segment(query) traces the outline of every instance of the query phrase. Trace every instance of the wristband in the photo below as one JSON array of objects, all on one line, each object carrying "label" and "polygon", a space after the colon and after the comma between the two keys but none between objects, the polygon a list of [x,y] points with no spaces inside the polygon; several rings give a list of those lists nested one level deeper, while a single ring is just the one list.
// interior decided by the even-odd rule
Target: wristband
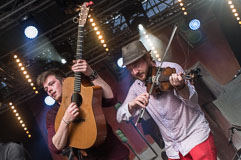
[{"label": "wristband", "polygon": [[68,126],[70,123],[66,121],[63,119],[62,119],[64,123],[66,123]]},{"label": "wristband", "polygon": [[89,75],[89,79],[91,82],[98,78],[98,74],[94,69],[93,72]]}]

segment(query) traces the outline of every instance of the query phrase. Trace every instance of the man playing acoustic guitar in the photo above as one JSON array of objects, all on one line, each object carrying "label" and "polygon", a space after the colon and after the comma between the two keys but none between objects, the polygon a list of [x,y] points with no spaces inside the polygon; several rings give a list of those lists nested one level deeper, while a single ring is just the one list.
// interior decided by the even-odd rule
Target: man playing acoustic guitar
[{"label": "man playing acoustic guitar", "polygon": [[[55,119],[61,103],[62,97],[62,89],[63,83],[65,76],[62,72],[56,69],[52,69],[44,72],[39,75],[37,79],[38,85],[43,87],[47,94],[57,101],[57,104],[48,112],[46,121],[47,125],[48,135],[48,145],[51,152],[58,153],[63,153],[64,149],[68,148],[69,127],[72,122],[77,118],[80,113],[80,108],[74,103],[69,102],[69,105],[66,110],[58,128],[56,132],[54,127]],[[103,143],[99,146],[82,151],[82,156],[84,160],[127,160],[129,155],[129,151],[127,147],[120,142],[113,132],[110,126],[107,123],[107,137]],[[101,86],[103,93],[102,106],[111,106],[115,104],[116,100],[114,96],[110,86],[94,71],[91,68],[85,60],[79,59],[74,61],[74,65],[72,67],[72,72],[80,72],[90,79],[94,86]]]}]

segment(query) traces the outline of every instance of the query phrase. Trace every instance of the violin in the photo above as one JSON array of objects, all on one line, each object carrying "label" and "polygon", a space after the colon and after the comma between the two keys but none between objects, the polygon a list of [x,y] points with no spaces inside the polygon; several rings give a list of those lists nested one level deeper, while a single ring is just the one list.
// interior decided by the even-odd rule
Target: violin
[{"label": "violin", "polygon": [[[155,96],[155,95],[159,95],[162,91],[167,91],[173,89],[173,87],[170,83],[169,78],[173,73],[176,73],[176,69],[174,68],[168,67],[164,68],[160,68],[160,71],[157,75],[158,68],[156,67],[150,67],[148,72],[148,76],[146,80],[146,82],[147,92]],[[193,84],[196,79],[201,77],[200,72],[201,71],[200,68],[196,68],[198,69],[192,70],[187,74],[183,74],[181,75],[184,80],[190,80],[191,84]],[[152,87],[153,87],[152,91],[150,91]]]}]

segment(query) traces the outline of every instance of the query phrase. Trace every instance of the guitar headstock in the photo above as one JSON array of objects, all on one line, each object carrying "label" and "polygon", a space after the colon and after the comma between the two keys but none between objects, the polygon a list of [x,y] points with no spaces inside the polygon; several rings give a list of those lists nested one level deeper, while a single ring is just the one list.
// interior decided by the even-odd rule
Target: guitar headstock
[{"label": "guitar headstock", "polygon": [[87,20],[88,15],[90,7],[88,6],[93,5],[93,2],[91,1],[89,2],[84,2],[80,8],[79,19],[79,25],[83,27],[85,24]]},{"label": "guitar headstock", "polygon": [[185,76],[187,80],[190,80],[191,84],[194,84],[194,81],[202,77],[200,74],[201,70],[200,68],[197,68],[192,70],[187,74]]}]

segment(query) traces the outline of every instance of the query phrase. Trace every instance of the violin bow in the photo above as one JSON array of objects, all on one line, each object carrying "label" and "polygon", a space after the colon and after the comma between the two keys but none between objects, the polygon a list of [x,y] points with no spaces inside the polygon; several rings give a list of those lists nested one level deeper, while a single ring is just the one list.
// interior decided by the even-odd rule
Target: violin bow
[{"label": "violin bow", "polygon": [[[156,81],[159,76],[161,72],[161,67],[163,63],[165,57],[169,49],[175,34],[177,29],[177,25],[174,25],[174,27],[169,41],[163,56],[161,60],[160,64],[156,73],[156,76],[154,78],[154,82],[156,82]],[[142,108],[137,120],[135,124],[136,127],[138,123],[140,123],[143,118],[143,116],[145,112],[146,109],[144,108]],[[150,96],[152,92],[154,87],[154,83],[153,82],[149,91],[149,94]]]}]

